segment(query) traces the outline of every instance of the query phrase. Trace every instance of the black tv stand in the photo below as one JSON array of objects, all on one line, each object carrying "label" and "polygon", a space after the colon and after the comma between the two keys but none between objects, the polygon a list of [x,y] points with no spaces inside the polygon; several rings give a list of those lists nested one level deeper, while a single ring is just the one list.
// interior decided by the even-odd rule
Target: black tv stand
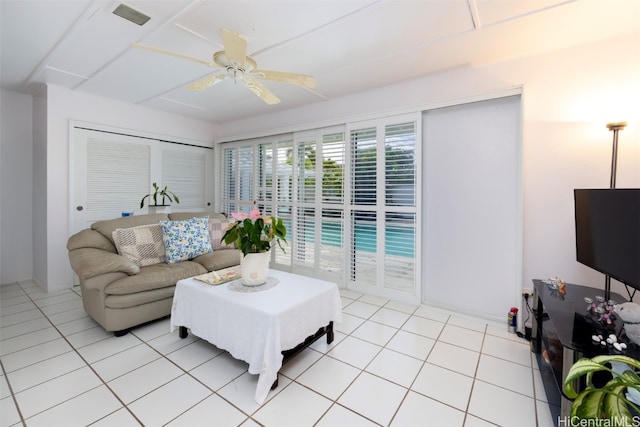
[{"label": "black tv stand", "polygon": [[[640,360],[640,348],[634,344],[630,344],[628,338],[622,334],[622,322],[619,320],[608,326],[597,320],[595,316],[588,312],[585,297],[595,299],[596,295],[604,296],[603,291],[595,288],[572,284],[566,284],[564,293],[535,278],[534,283],[532,338],[530,347],[536,355],[547,398],[554,420],[568,419],[571,407],[571,401],[564,397],[562,393],[564,379],[573,363],[582,357],[593,357],[599,354],[608,354],[610,350],[593,342],[592,336],[600,334],[604,336],[615,333],[619,341],[629,343],[625,354]],[[611,293],[611,299],[618,303],[628,301],[619,294]],[[576,384],[577,390],[581,386]]]}]

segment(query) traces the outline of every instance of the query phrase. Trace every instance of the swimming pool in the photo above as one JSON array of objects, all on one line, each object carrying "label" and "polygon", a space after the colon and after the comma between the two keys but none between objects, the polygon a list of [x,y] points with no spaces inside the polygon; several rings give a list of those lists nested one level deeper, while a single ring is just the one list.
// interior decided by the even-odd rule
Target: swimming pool
[{"label": "swimming pool", "polygon": [[[415,254],[415,231],[413,227],[397,226],[391,226],[387,225],[385,228],[385,244],[386,254],[390,255],[410,258],[414,258]],[[355,250],[373,253],[376,253],[376,242],[378,230],[374,222],[362,222],[355,224],[354,229]],[[343,240],[344,226],[342,222],[330,222],[326,221],[321,224],[321,245],[331,247],[342,247]],[[304,241],[310,244],[314,244],[317,234],[315,231],[315,223],[307,224],[307,232]]]}]

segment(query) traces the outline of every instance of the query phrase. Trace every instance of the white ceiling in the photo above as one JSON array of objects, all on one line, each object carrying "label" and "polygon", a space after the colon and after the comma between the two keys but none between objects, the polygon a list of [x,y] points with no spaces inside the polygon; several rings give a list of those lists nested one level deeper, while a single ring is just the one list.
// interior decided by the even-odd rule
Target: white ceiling
[{"label": "white ceiling", "polygon": [[[290,0],[201,0],[133,0],[129,1],[81,0],[0,0],[1,26],[1,88],[32,94],[43,82],[222,124],[226,122],[309,104],[460,67],[469,67],[542,53],[640,31],[640,1],[636,0]],[[214,51],[222,50],[221,27],[243,34],[248,39],[248,53],[258,62],[258,68],[314,75],[319,83],[313,91],[297,86],[265,81],[265,85],[283,100],[280,104],[269,106],[241,85],[228,79],[202,92],[188,91],[185,86],[217,71],[209,66],[173,57],[131,48],[130,43],[139,42],[209,60]],[[121,2],[152,17],[144,26],[138,26],[111,13]]]}]

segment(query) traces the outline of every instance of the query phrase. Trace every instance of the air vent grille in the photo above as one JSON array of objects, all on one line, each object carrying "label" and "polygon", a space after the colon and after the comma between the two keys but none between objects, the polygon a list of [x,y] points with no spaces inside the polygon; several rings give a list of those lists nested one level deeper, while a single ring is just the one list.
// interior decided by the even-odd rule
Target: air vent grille
[{"label": "air vent grille", "polygon": [[113,12],[114,14],[123,18],[140,26],[144,25],[150,18],[150,17],[130,7],[123,4],[118,5]]}]

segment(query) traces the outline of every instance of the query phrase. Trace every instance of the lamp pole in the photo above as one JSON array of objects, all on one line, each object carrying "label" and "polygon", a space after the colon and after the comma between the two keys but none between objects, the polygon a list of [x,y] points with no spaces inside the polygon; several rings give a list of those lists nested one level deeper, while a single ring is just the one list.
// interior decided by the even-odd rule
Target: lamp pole
[{"label": "lamp pole", "polygon": [[627,125],[627,122],[617,122],[615,123],[608,123],[607,128],[611,131],[613,131],[613,146],[612,153],[611,170],[610,185],[610,189],[616,189],[616,176],[617,162],[618,140],[618,135],[619,131],[624,129]]},{"label": "lamp pole", "polygon": [[[617,156],[618,146],[618,135],[619,131],[624,129],[627,125],[627,122],[616,122],[614,123],[608,123],[607,128],[611,131],[613,131],[613,144],[612,153],[611,168],[610,185],[610,189],[616,189]],[[605,277],[605,299],[607,302],[610,298],[611,290],[611,279],[608,273]]]}]

